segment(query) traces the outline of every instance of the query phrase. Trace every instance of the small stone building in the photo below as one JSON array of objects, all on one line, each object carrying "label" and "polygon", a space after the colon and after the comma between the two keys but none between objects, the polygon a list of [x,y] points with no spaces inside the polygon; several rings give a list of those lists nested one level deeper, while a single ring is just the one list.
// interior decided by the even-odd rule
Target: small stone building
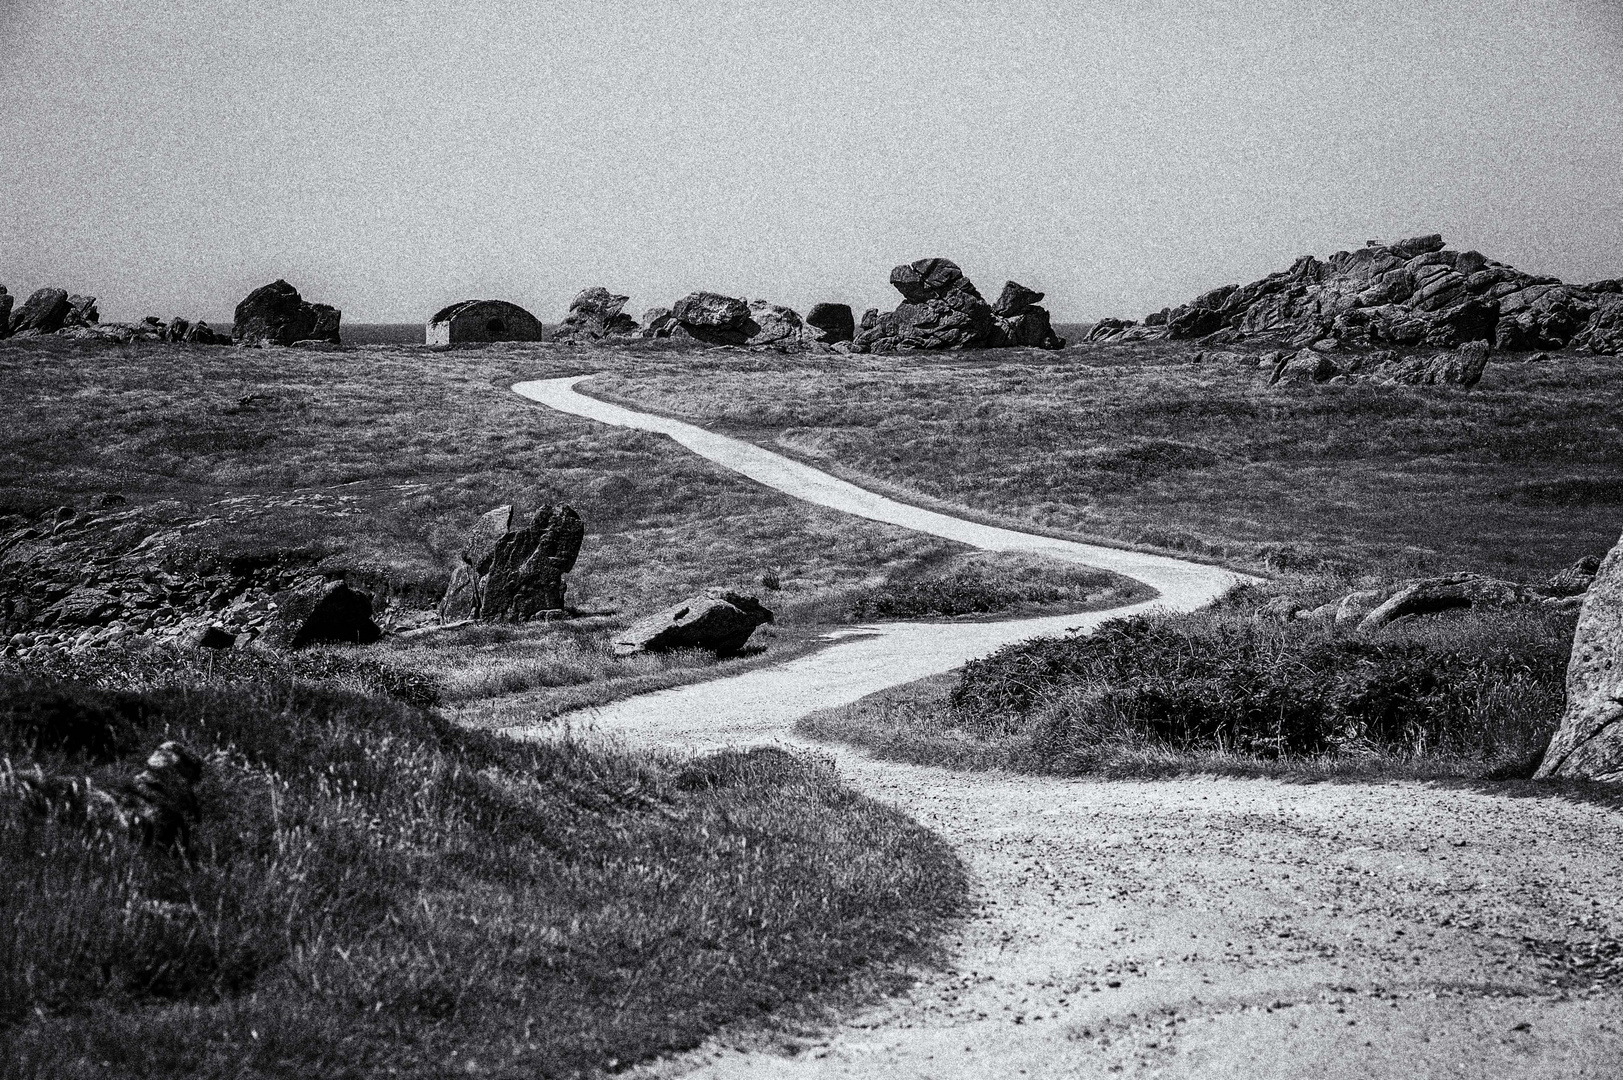
[{"label": "small stone building", "polygon": [[537,342],[543,339],[543,325],[526,310],[514,304],[497,300],[467,300],[449,306],[436,313],[427,324],[426,341],[428,345],[447,345],[463,343],[513,342]]}]

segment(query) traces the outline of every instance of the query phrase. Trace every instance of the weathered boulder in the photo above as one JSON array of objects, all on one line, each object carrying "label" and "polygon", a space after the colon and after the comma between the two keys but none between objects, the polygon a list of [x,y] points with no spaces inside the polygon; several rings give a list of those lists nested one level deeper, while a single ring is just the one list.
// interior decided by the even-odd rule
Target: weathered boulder
[{"label": "weathered boulder", "polygon": [[1533,602],[1539,598],[1535,590],[1521,584],[1475,574],[1463,573],[1413,582],[1370,611],[1357,625],[1360,632],[1374,632],[1402,618],[1470,607],[1504,607]]},{"label": "weathered boulder", "polygon": [[1583,601],[1568,667],[1566,710],[1536,775],[1540,777],[1572,777],[1614,782],[1623,781],[1623,539],[1604,559]]},{"label": "weathered boulder", "polygon": [[439,610],[442,621],[468,620],[523,622],[543,613],[563,611],[566,586],[562,576],[574,567],[584,532],[580,516],[569,506],[543,505],[535,511],[527,525],[513,530],[513,507],[501,506],[483,515],[471,531]]},{"label": "weathered boulder", "polygon": [[672,310],[672,317],[687,333],[699,340],[717,344],[744,344],[750,336],[745,327],[750,320],[750,306],[745,300],[710,292],[701,291],[692,293],[677,301]]},{"label": "weathered boulder", "polygon": [[372,601],[370,597],[351,588],[343,582],[317,579],[283,590],[274,596],[275,613],[265,624],[261,640],[271,647],[292,650],[319,642],[369,644],[381,638],[381,631],[372,620]]},{"label": "weathered boulder", "polygon": [[599,340],[613,336],[629,336],[637,334],[641,328],[636,321],[622,312],[630,297],[612,293],[603,286],[594,286],[583,290],[572,302],[568,314],[554,334],[558,340]]},{"label": "weathered boulder", "polygon": [[303,300],[297,289],[284,280],[279,279],[252,292],[236,307],[232,335],[236,343],[262,345],[292,345],[295,341],[318,340],[340,345],[341,311],[328,305],[310,303]]},{"label": "weathered boulder", "polygon": [[672,309],[665,307],[655,307],[643,312],[641,336],[647,338],[666,338],[671,336],[671,331],[679,325],[674,317]]},{"label": "weathered boulder", "polygon": [[995,315],[1006,317],[1016,316],[1040,303],[1044,297],[1044,293],[1029,289],[1011,280],[1007,281],[998,299],[993,305],[993,311]]},{"label": "weathered boulder", "polygon": [[34,336],[54,333],[62,327],[72,307],[67,291],[55,288],[43,288],[36,291],[11,317],[10,332],[13,336],[25,334]]},{"label": "weathered boulder", "polygon": [[748,334],[744,343],[751,346],[768,345],[796,345],[809,338],[802,317],[790,308],[763,300],[754,300],[749,305],[749,318],[741,329]]},{"label": "weathered boulder", "polygon": [[613,648],[616,655],[629,655],[640,652],[658,652],[681,648],[703,648],[724,656],[737,653],[742,649],[757,626],[773,621],[774,615],[754,597],[718,589],[711,589],[639,621],[615,636]]},{"label": "weathered boulder", "polygon": [[831,343],[850,341],[854,338],[856,328],[853,312],[849,305],[836,303],[818,303],[813,306],[805,319],[806,325],[821,333],[823,342]]}]

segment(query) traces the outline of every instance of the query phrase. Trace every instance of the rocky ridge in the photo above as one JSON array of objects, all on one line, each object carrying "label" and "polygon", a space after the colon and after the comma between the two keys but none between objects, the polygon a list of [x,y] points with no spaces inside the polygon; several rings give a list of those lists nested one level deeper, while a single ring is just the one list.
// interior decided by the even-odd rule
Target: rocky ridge
[{"label": "rocky ridge", "polygon": [[40,337],[51,335],[86,340],[102,340],[122,344],[138,341],[158,341],[204,345],[230,344],[230,337],[215,332],[202,320],[194,322],[178,316],[166,323],[152,315],[137,323],[102,323],[95,296],[71,295],[62,289],[49,287],[38,290],[14,312],[14,298],[0,285],[0,337]]},{"label": "rocky ridge", "polygon": [[1372,242],[1361,250],[1337,252],[1325,260],[1303,255],[1290,268],[1245,285],[1225,285],[1184,304],[1147,315],[1142,322],[1110,318],[1100,320],[1089,334],[1088,342],[1209,339],[1220,344],[1264,335],[1300,347],[1454,347],[1479,340],[1505,351],[1567,349],[1606,355],[1623,351],[1623,280],[1604,280],[1580,286],[1526,273],[1476,252],[1448,250],[1439,234],[1387,244]]},{"label": "rocky ridge", "polygon": [[[0,517],[0,654],[34,660],[113,646],[141,637],[182,647],[243,648],[262,639],[268,645],[295,649],[316,640],[359,641],[376,640],[375,610],[388,608],[388,593],[312,551],[281,551],[227,558],[198,547],[198,533],[265,510],[264,497],[239,497],[218,503],[201,519],[170,502],[129,508],[118,495],[99,497],[88,510],[65,506],[30,517]],[[363,513],[354,498],[311,493],[282,498],[283,505],[337,515]]]}]

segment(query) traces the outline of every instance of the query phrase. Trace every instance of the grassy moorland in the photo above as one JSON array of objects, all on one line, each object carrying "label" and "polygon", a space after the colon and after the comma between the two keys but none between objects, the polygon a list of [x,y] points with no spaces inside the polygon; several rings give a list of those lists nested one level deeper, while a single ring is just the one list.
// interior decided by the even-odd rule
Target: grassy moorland
[{"label": "grassy moorland", "polygon": [[[711,465],[659,436],[607,427],[533,406],[507,390],[518,379],[650,366],[704,368],[706,356],[656,343],[607,350],[541,345],[449,351],[380,347],[338,352],[101,345],[35,339],[0,346],[0,381],[8,387],[8,423],[0,433],[0,516],[84,502],[105,491],[119,492],[133,504],[162,503],[171,517],[196,519],[195,543],[228,556],[294,549],[386,585],[395,607],[431,607],[442,592],[471,523],[492,505],[567,502],[582,514],[588,534],[569,582],[569,602],[579,610],[611,613],[586,624],[535,627],[395,649],[402,661],[444,671],[446,702],[533,690],[538,717],[709,674],[714,658],[689,654],[616,662],[605,645],[611,628],[712,585],[755,591],[780,614],[778,624],[758,635],[774,656],[811,646],[816,627],[865,615],[859,597],[941,576],[940,597],[963,589],[965,551],[954,544],[802,504]],[[1041,592],[1054,604],[1093,604],[1058,567],[1046,573],[1053,585],[1035,592],[1029,564],[991,568],[981,560],[977,603],[935,611],[913,602],[909,615],[948,615],[987,610],[986,596],[1020,609]]]},{"label": "grassy moorland", "polygon": [[1623,516],[1623,383],[1616,358],[1494,359],[1475,390],[1368,384],[1269,387],[1246,353],[1207,354],[1183,344],[935,356],[835,357],[786,366],[743,357],[711,362],[700,373],[673,365],[615,374],[588,385],[589,392],[686,418],[781,449],[901,497],[944,504],[1018,524],[1209,557],[1255,568],[1395,576],[1463,569],[1533,580],[1615,543]]},{"label": "grassy moorland", "polygon": [[980,355],[839,358],[786,368],[739,357],[695,374],[669,367],[595,381],[592,392],[713,426],[786,451],[893,495],[1028,527],[1208,557],[1271,574],[1272,583],[1212,612],[1132,623],[1086,639],[1018,644],[956,673],[805,719],[800,730],[910,761],[1105,776],[1210,771],[1256,774],[1480,776],[1528,770],[1558,723],[1573,616],[1554,611],[1482,612],[1397,626],[1367,640],[1350,628],[1259,618],[1267,600],[1284,592],[1316,604],[1352,590],[1461,569],[1538,583],[1581,556],[1605,553],[1623,527],[1623,389],[1616,357],[1496,358],[1475,390],[1354,383],[1268,387],[1254,354],[1159,345]]}]

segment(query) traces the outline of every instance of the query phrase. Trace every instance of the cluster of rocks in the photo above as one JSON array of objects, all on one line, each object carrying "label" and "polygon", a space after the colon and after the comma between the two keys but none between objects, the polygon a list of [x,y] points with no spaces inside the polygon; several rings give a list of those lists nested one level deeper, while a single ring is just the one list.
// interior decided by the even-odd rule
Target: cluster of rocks
[{"label": "cluster of rocks", "polygon": [[514,529],[514,506],[505,504],[482,515],[471,531],[438,610],[442,623],[468,620],[518,622],[565,612],[566,584],[563,577],[575,564],[585,530],[576,511],[567,505],[544,505],[535,510],[526,524]]},{"label": "cluster of rocks", "polygon": [[252,292],[235,308],[232,337],[238,344],[259,345],[339,345],[342,312],[333,306],[304,301],[297,289],[284,280],[279,279]]},{"label": "cluster of rocks", "polygon": [[1066,344],[1053,331],[1049,313],[1038,305],[1044,294],[1007,281],[996,304],[988,304],[957,264],[943,258],[930,258],[895,267],[889,280],[905,300],[895,311],[881,315],[876,309],[866,313],[853,344],[853,352],[883,352],[900,350],[1022,346],[1057,350]]},{"label": "cluster of rocks", "polygon": [[1543,777],[1573,777],[1623,783],[1623,541],[1619,542],[1599,565],[1582,603],[1567,673],[1565,710],[1561,724],[1550,744],[1536,775]]},{"label": "cluster of rocks", "polygon": [[119,645],[139,636],[184,647],[239,648],[255,643],[292,650],[317,641],[370,642],[382,635],[373,618],[373,599],[311,555],[291,552],[225,560],[198,550],[190,538],[217,519],[189,520],[170,503],[127,509],[119,496],[103,496],[87,511],[64,506],[30,518],[0,518],[0,625],[0,651],[6,656],[36,660]]},{"label": "cluster of rocks", "polygon": [[194,322],[178,317],[166,323],[152,315],[137,323],[101,323],[96,297],[71,294],[60,288],[43,288],[35,292],[21,307],[13,311],[14,300],[4,287],[0,285],[0,337],[37,337],[52,335],[82,339],[104,340],[122,344],[134,341],[160,341],[207,345],[230,344],[230,338],[213,331],[205,321]]},{"label": "cluster of rocks", "polygon": [[1185,304],[1154,313],[1139,321],[1100,319],[1088,336],[1090,343],[1209,338],[1227,342],[1261,334],[1279,338],[1294,346],[1453,347],[1480,340],[1502,350],[1574,350],[1607,354],[1623,351],[1623,281],[1609,280],[1579,286],[1525,273],[1473,251],[1450,251],[1438,234],[1385,245],[1373,241],[1360,250],[1336,252],[1327,261],[1304,255],[1290,268],[1246,285],[1227,285],[1206,293]]},{"label": "cluster of rocks", "polygon": [[1373,633],[1400,620],[1411,617],[1465,609],[1498,609],[1534,604],[1561,609],[1577,607],[1596,579],[1601,560],[1589,557],[1563,570],[1543,585],[1529,585],[1467,572],[1421,579],[1413,579],[1385,589],[1358,590],[1312,608],[1303,607],[1287,596],[1264,605],[1259,614],[1270,617],[1356,626],[1358,632]]},{"label": "cluster of rocks", "polygon": [[756,627],[774,621],[774,613],[762,605],[756,597],[721,589],[711,589],[640,620],[615,635],[612,650],[619,656],[694,648],[706,649],[720,656],[732,656],[743,650]]}]

